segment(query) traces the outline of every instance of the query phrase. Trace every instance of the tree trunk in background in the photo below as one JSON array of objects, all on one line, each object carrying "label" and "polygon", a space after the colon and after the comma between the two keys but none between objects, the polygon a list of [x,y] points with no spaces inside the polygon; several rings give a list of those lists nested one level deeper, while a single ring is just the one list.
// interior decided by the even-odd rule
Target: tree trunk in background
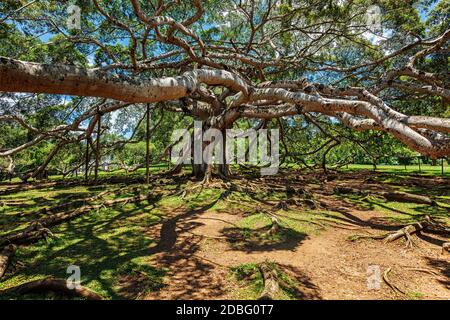
[{"label": "tree trunk in background", "polygon": [[205,176],[207,169],[207,165],[205,164],[198,164],[192,163],[192,172],[194,176],[198,179],[203,179]]},{"label": "tree trunk in background", "polygon": [[201,164],[197,163],[195,163],[196,159],[195,158],[196,145],[195,138],[196,140],[195,134],[196,130],[194,127],[194,131],[191,137],[191,159],[192,173],[196,178],[200,180],[204,178],[207,170],[207,166],[203,161],[203,152],[206,146],[204,142],[203,141],[203,135],[204,131],[208,129],[205,125],[204,121],[203,123],[201,135],[196,139],[201,139],[201,154],[199,155],[201,158]]},{"label": "tree trunk in background", "polygon": [[100,155],[101,129],[101,116],[99,116],[97,126],[97,130],[96,149],[95,168],[95,174],[94,172],[95,177],[95,181],[99,180],[98,179],[98,172],[100,159]]},{"label": "tree trunk in background", "polygon": [[86,138],[86,145],[85,162],[85,178],[86,182],[88,180],[89,170],[89,148],[90,136]]},{"label": "tree trunk in background", "polygon": [[223,150],[222,148],[223,153],[222,164],[219,164],[218,171],[219,169],[219,175],[221,175],[223,177],[228,177],[231,173],[229,164],[227,164],[226,160],[226,129],[224,129],[222,130],[223,142]]},{"label": "tree trunk in background", "polygon": [[150,182],[150,134],[150,104],[147,104],[146,126],[146,183],[149,184]]}]

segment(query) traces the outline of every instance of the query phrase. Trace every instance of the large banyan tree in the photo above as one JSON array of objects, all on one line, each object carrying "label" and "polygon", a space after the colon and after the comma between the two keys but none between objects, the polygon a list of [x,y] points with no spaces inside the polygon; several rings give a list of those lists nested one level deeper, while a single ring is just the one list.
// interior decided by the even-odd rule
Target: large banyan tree
[{"label": "large banyan tree", "polygon": [[[133,105],[145,108],[149,103],[171,112],[179,112],[203,121],[206,126],[222,130],[230,128],[240,118],[261,119],[260,123],[281,117],[323,115],[352,129],[360,131],[384,131],[422,155],[436,159],[450,155],[450,119],[446,118],[450,101],[449,70],[449,1],[340,0],[117,0],[113,1],[83,0],[73,2],[40,0],[36,1],[3,1],[0,5],[0,81],[1,101],[0,122],[14,123],[33,133],[27,143],[0,149],[0,157],[9,158],[30,147],[50,139],[58,141],[45,160],[29,177],[36,176],[65,145],[82,141],[91,135],[103,115]],[[83,113],[45,130],[28,123],[14,107],[26,93],[88,97],[92,103]],[[430,110],[403,107],[401,111],[394,107],[411,99],[428,101],[444,110],[442,116],[430,116]]]}]

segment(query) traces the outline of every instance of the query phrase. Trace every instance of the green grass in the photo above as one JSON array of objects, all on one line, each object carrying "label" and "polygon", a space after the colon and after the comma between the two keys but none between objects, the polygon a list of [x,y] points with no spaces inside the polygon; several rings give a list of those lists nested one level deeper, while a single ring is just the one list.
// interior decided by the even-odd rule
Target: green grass
[{"label": "green grass", "polygon": [[[76,265],[80,267],[82,284],[108,299],[117,299],[133,297],[134,288],[124,288],[123,277],[137,277],[140,294],[165,288],[165,271],[152,264],[152,256],[148,251],[157,244],[148,231],[175,210],[185,211],[195,210],[211,203],[207,210],[214,212],[239,210],[241,212],[253,213],[239,222],[237,231],[246,237],[246,244],[256,245],[256,249],[282,245],[287,242],[295,243],[302,240],[308,230],[307,223],[296,223],[288,219],[297,213],[288,211],[284,212],[287,218],[280,218],[283,228],[281,232],[267,237],[257,229],[269,227],[271,222],[264,214],[254,214],[258,201],[242,192],[224,193],[225,190],[218,188],[193,188],[197,183],[188,182],[186,185],[176,186],[167,182],[163,187],[166,196],[155,197],[154,201],[144,201],[100,209],[83,215],[67,223],[52,227],[54,238],[19,248],[16,254],[17,259],[25,265],[14,274],[6,275],[0,285],[0,290],[29,281],[48,277],[67,278],[67,266]],[[105,200],[132,196],[137,192],[143,193],[148,191],[148,186],[138,185],[54,186],[11,193],[2,196],[2,200],[20,203],[20,206],[8,205],[0,207],[0,236],[23,229],[32,221],[46,216],[46,213],[38,213],[40,209],[97,195],[103,191],[120,189],[120,193],[111,193],[105,196]],[[28,295],[24,298],[38,298],[53,299],[58,297],[51,295]],[[180,196],[179,191],[184,189],[189,190],[184,197]],[[275,199],[281,198],[283,194],[275,194],[271,197]],[[15,298],[14,295],[2,298]]]},{"label": "green grass", "polygon": [[[247,264],[243,264],[230,268],[231,277],[231,281],[235,281],[238,288],[234,293],[234,297],[238,299],[258,299],[264,288],[264,280],[258,264],[251,263]],[[280,300],[291,300],[296,299],[298,294],[297,289],[299,287],[299,283],[294,279],[293,279],[281,270],[276,263],[272,263],[268,262],[268,267],[273,271],[280,283],[280,291],[275,299]]]},{"label": "green grass", "polygon": [[[450,180],[448,184],[437,184],[426,187],[411,185],[397,185],[403,181],[396,176],[390,174],[375,180],[379,183],[395,190],[420,195],[425,195],[430,197],[438,203],[434,206],[407,202],[388,201],[382,197],[376,195],[348,194],[335,194],[335,196],[344,200],[354,203],[358,208],[368,210],[380,211],[385,213],[387,218],[393,221],[401,223],[408,223],[422,219],[424,215],[429,215],[433,217],[442,219],[450,223],[449,210],[450,212]],[[404,176],[405,180],[409,177]]]},{"label": "green grass", "polygon": [[[120,189],[120,193],[109,193],[104,199],[123,198],[150,191],[153,196],[150,200],[100,209],[86,214],[69,222],[51,228],[55,236],[47,243],[43,240],[33,245],[20,247],[17,252],[17,259],[25,265],[13,275],[7,274],[0,283],[0,290],[26,282],[51,276],[65,279],[69,276],[66,272],[68,265],[80,265],[82,284],[109,299],[136,298],[151,291],[164,290],[166,283],[166,271],[154,263],[152,254],[148,252],[158,244],[152,229],[171,214],[202,210],[244,215],[235,225],[224,228],[223,234],[236,241],[229,241],[233,248],[245,251],[258,251],[293,248],[310,236],[318,234],[321,229],[315,222],[320,222],[319,217],[337,221],[339,213],[315,210],[289,205],[288,209],[275,211],[281,227],[274,235],[268,232],[272,224],[271,218],[262,212],[271,208],[260,200],[269,200],[273,203],[286,199],[286,192],[274,191],[266,193],[259,190],[248,192],[234,190],[230,192],[221,187],[198,189],[198,183],[190,181],[179,184],[176,180],[159,178],[151,187],[141,184],[53,186],[3,194],[0,200],[11,204],[0,206],[0,236],[23,229],[32,221],[47,216],[40,209],[94,196],[106,190]],[[380,166],[383,174],[371,177],[377,181],[400,191],[432,196],[440,206],[429,206],[410,203],[390,202],[378,197],[355,195],[334,195],[354,203],[357,207],[383,212],[386,218],[398,223],[406,223],[420,219],[425,213],[449,222],[450,190],[447,184],[441,183],[428,187],[398,184],[408,179],[410,173],[392,173],[393,168]],[[261,278],[257,266],[251,264],[234,268],[231,276],[240,283],[238,298],[249,299],[257,298],[262,288]],[[291,299],[296,293],[287,287],[280,298]],[[30,299],[36,298],[55,299],[55,295],[26,295]],[[280,270],[279,276],[286,283],[291,283]],[[357,166],[348,170],[371,169]],[[437,171],[430,170],[421,174],[430,175]],[[0,190],[4,190],[6,183],[1,183]],[[395,170],[402,170],[402,166],[395,166]],[[154,187],[160,188],[158,192],[152,192]],[[144,171],[140,171],[135,176],[142,176]],[[183,189],[188,192],[181,197]],[[0,297],[4,299],[16,297]]]},{"label": "green grass", "polygon": [[138,204],[129,204],[119,208],[109,208],[90,213],[70,222],[51,228],[56,238],[50,239],[48,243],[41,241],[31,246],[21,247],[17,253],[17,259],[23,262],[25,267],[15,275],[7,278],[0,285],[0,289],[15,285],[27,281],[51,276],[61,278],[67,278],[66,270],[69,265],[80,265],[82,284],[94,290],[106,298],[120,298],[121,292],[116,288],[118,276],[125,265],[128,270],[139,270],[143,268],[148,269],[149,278],[162,277],[162,271],[150,266],[150,262],[147,256],[147,250],[157,244],[150,238],[145,236],[146,230],[161,220],[160,211],[154,210],[154,206],[146,202]]},{"label": "green grass", "polygon": [[[411,175],[411,174],[427,176],[442,176],[441,169],[441,164],[435,166],[427,165],[421,165],[420,171],[418,165],[407,165],[405,170],[405,165],[377,165],[377,169],[376,172],[388,173],[398,175]],[[347,167],[343,167],[339,170],[344,171],[353,171],[366,170],[373,171],[373,165],[352,164]],[[444,177],[450,177],[450,166],[444,162]]]},{"label": "green grass", "polygon": [[424,299],[425,295],[424,293],[415,291],[411,291],[413,292],[407,292],[406,294],[410,300],[420,300]]},{"label": "green grass", "polygon": [[[98,178],[105,178],[121,176],[136,177],[141,177],[145,176],[146,170],[145,168],[140,168],[135,171],[128,174],[122,169],[117,170],[113,170],[108,172],[100,170],[98,173]],[[167,170],[167,166],[164,162],[159,164],[152,164],[150,167],[150,172],[153,174],[162,172]],[[78,180],[82,181],[84,178],[84,172],[78,174],[78,176],[71,175],[70,177],[66,177],[64,181],[69,181]],[[51,175],[48,180],[62,180],[64,176],[60,175]],[[22,181],[17,177],[7,182],[15,183],[19,183]],[[90,172],[89,178],[92,179],[94,178],[94,174]],[[28,182],[37,181],[34,179],[29,179]]]},{"label": "green grass", "polygon": [[[25,266],[13,274],[6,275],[0,283],[0,290],[8,288],[29,281],[48,277],[67,278],[67,266],[76,265],[81,268],[81,284],[93,290],[108,299],[136,298],[136,286],[140,295],[164,288],[166,271],[155,265],[150,250],[156,246],[159,240],[152,237],[159,235],[153,232],[155,225],[160,223],[175,211],[188,212],[202,208],[207,204],[214,203],[206,209],[216,211],[214,205],[223,206],[219,198],[224,191],[220,189],[200,189],[190,192],[183,198],[178,194],[179,189],[189,189],[192,184],[178,186],[173,180],[167,180],[155,185],[163,189],[155,193],[151,199],[136,203],[121,204],[92,211],[70,221],[51,228],[54,237],[47,241],[42,240],[32,245],[20,247],[16,253],[17,259]],[[32,189],[2,196],[2,200],[20,202],[20,206],[8,205],[0,206],[0,236],[23,229],[32,221],[47,216],[38,212],[40,209],[93,196],[107,190],[115,190],[120,189],[120,193],[111,193],[105,196],[104,200],[129,197],[139,193],[152,192],[152,187],[139,184],[129,185],[66,186],[55,186],[38,189]],[[58,298],[53,295],[28,295],[20,298],[40,298],[49,299]],[[4,296],[0,299],[16,298],[13,296]],[[93,203],[101,203],[100,199]]]}]

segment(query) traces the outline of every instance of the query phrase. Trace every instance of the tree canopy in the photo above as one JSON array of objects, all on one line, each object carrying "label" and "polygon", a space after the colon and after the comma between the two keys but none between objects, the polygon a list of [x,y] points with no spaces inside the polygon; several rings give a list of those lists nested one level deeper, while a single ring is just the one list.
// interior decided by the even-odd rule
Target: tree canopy
[{"label": "tree canopy", "polygon": [[234,127],[279,127],[282,134],[282,155],[307,166],[319,162],[325,168],[327,158],[337,164],[356,158],[370,158],[372,162],[384,157],[421,155],[435,159],[450,156],[450,93],[449,78],[450,2],[446,0],[393,1],[327,0],[228,0],[150,1],[130,0],[28,1],[2,1],[0,8],[0,166],[26,179],[36,177],[51,164],[62,173],[72,172],[83,165],[83,154],[88,143],[94,151],[92,136],[102,134],[101,146],[105,157],[120,164],[128,170],[141,165],[145,159],[145,118],[148,105],[152,114],[152,138],[151,149],[154,159],[159,159],[169,144],[170,133],[174,128],[188,127],[194,119],[203,121],[207,126],[222,130]]}]

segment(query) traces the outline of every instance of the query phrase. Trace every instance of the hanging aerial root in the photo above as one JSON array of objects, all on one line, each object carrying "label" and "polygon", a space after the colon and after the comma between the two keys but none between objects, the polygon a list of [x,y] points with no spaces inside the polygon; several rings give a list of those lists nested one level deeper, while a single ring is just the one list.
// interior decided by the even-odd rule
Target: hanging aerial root
[{"label": "hanging aerial root", "polygon": [[11,244],[11,245],[6,246],[0,253],[0,281],[2,277],[3,277],[7,270],[15,254],[17,248],[16,246]]},{"label": "hanging aerial root", "polygon": [[264,288],[260,295],[259,300],[275,300],[280,291],[280,286],[275,271],[271,268],[267,262],[262,262],[259,266],[260,271],[263,277],[264,283]]},{"label": "hanging aerial root", "polygon": [[73,289],[69,289],[67,281],[62,279],[47,278],[45,279],[32,281],[10,288],[0,291],[0,295],[9,294],[21,294],[35,293],[52,292],[59,293],[71,296],[84,298],[88,300],[103,300],[103,298],[97,293],[89,289],[82,286],[78,286]]}]

